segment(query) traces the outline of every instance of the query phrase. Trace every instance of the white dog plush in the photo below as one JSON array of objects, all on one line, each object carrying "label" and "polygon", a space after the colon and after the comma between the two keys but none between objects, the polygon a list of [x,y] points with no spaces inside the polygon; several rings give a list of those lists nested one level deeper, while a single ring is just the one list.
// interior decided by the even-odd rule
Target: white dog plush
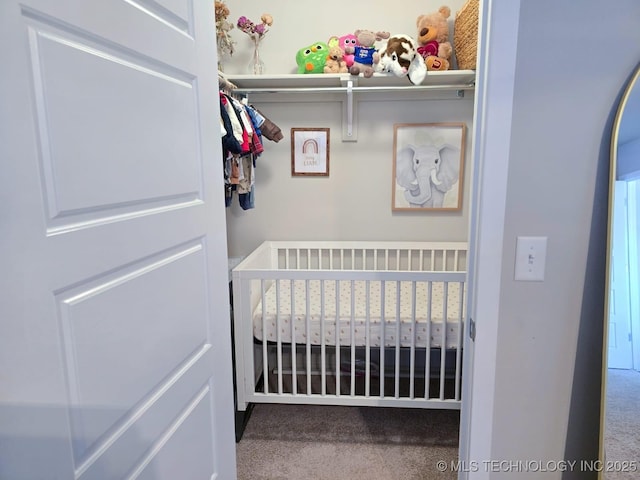
[{"label": "white dog plush", "polygon": [[418,85],[423,82],[427,74],[427,68],[423,58],[417,51],[417,45],[414,39],[408,35],[402,34],[392,35],[387,41],[385,46],[380,49],[380,59],[378,63],[374,65],[376,72],[385,73],[391,73],[397,76],[407,76],[412,84]]}]

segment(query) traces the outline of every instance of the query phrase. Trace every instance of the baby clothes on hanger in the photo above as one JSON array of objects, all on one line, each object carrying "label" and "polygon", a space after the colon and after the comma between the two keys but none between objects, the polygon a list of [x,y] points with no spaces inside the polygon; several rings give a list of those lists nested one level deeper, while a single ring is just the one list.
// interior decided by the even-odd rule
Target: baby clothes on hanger
[{"label": "baby clothes on hanger", "polygon": [[264,152],[263,137],[278,143],[284,137],[279,127],[255,108],[244,101],[240,101],[226,91],[220,90],[221,129],[224,165],[225,203],[228,208],[232,204],[233,192],[237,193],[240,206],[245,210],[255,208],[255,182],[256,160]]}]

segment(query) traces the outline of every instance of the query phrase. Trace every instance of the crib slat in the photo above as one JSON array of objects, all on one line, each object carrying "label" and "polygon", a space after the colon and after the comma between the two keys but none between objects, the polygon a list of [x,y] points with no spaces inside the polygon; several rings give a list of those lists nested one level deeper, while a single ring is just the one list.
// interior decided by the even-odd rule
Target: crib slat
[{"label": "crib slat", "polygon": [[311,395],[311,338],[310,315],[310,280],[305,280],[305,295],[306,311],[305,320],[306,342],[306,377],[307,387],[306,389],[307,395]]},{"label": "crib slat", "polygon": [[300,270],[299,269],[301,268],[300,263],[300,251],[297,247],[296,249],[296,269]]},{"label": "crib slat", "polygon": [[449,282],[444,281],[443,284],[443,317],[442,328],[441,351],[440,380],[440,400],[444,400],[445,395],[444,394],[445,383],[446,353],[447,316],[448,296],[448,292]]},{"label": "crib slat", "polygon": [[355,337],[355,281],[351,279],[351,305],[350,328],[350,337],[351,347],[350,351],[351,355],[350,396],[355,396],[355,362],[356,358],[355,356],[356,352]]},{"label": "crib slat", "polygon": [[325,280],[320,280],[321,290],[321,317],[320,315],[321,331],[320,335],[321,337],[321,392],[322,396],[326,396],[326,356],[325,333]]},{"label": "crib slat", "polygon": [[395,398],[399,398],[399,391],[400,369],[400,332],[401,320],[400,316],[401,286],[401,282],[396,280],[396,315],[395,319],[396,325],[396,333],[395,356]]},{"label": "crib slat", "polygon": [[293,395],[297,395],[297,359],[296,357],[297,353],[295,333],[295,280],[290,280],[291,301],[290,318],[291,340],[292,385],[292,391]]},{"label": "crib slat", "polygon": [[370,363],[371,359],[370,350],[370,280],[366,280],[366,297],[365,304],[366,309],[365,336],[365,396],[368,397],[370,396],[370,380],[371,372]]},{"label": "crib slat", "polygon": [[262,310],[262,343],[263,365],[263,377],[264,393],[267,394],[269,393],[268,382],[268,374],[269,370],[266,331],[266,300],[265,283],[265,279],[261,280]]},{"label": "crib slat", "polygon": [[385,331],[386,327],[386,281],[381,281],[381,319],[380,330],[381,328],[380,352],[381,350],[380,359],[380,398],[384,397],[385,366],[386,348],[386,335]]},{"label": "crib slat", "polygon": [[411,310],[412,311],[411,318],[411,326],[410,359],[410,377],[409,396],[412,400],[414,398],[414,394],[415,360],[415,354],[416,332],[416,290],[417,286],[415,281],[412,281],[412,287]]},{"label": "crib slat", "polygon": [[428,281],[427,288],[427,311],[426,334],[425,363],[425,399],[430,399],[430,366],[431,352],[430,354],[431,346],[432,322],[432,281]]},{"label": "crib slat", "polygon": [[281,327],[280,298],[281,294],[280,279],[276,279],[276,332],[277,364],[277,372],[278,390],[278,394],[283,394],[282,364],[282,348]]},{"label": "crib slat", "polygon": [[435,271],[435,253],[436,253],[434,249],[432,249],[431,252],[431,261],[430,270]]},{"label": "crib slat", "polygon": [[339,280],[335,281],[336,298],[336,302],[335,331],[336,371],[336,395],[340,397],[340,363],[341,365],[340,356],[340,289]]}]

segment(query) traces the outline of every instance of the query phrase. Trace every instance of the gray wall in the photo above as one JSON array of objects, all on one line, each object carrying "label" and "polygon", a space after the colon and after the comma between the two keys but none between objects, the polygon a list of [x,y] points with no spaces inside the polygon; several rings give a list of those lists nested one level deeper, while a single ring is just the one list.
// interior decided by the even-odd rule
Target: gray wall
[{"label": "gray wall", "polygon": [[[505,214],[497,344],[491,458],[518,460],[588,459],[597,457],[603,320],[609,143],[613,116],[624,84],[640,58],[640,3],[632,0],[605,1],[525,0],[521,2]],[[516,237],[520,235],[548,236],[546,280],[537,284],[513,281]],[[585,26],[598,24],[598,30],[608,34],[604,43],[593,38],[593,30]],[[561,472],[537,473],[530,478],[561,478]],[[566,478],[590,478],[582,472],[565,473]]]}]

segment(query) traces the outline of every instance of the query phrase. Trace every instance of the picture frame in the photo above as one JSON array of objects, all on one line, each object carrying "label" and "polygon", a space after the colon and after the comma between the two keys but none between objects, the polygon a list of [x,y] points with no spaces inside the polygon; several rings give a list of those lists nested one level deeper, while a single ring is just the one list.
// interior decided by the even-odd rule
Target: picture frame
[{"label": "picture frame", "polygon": [[462,202],[466,132],[466,123],[410,123],[394,124],[392,194],[392,211],[456,211],[462,209]]},{"label": "picture frame", "polygon": [[329,176],[330,164],[330,128],[291,128],[291,176]]}]

